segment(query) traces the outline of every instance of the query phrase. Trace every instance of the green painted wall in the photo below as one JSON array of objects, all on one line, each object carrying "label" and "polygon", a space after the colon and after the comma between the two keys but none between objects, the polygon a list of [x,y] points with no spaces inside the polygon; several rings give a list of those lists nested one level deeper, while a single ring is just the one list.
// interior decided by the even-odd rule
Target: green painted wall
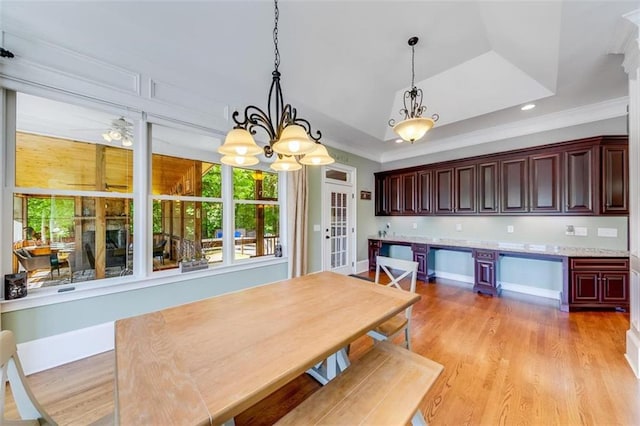
[{"label": "green painted wall", "polygon": [[252,268],[241,271],[173,283],[95,297],[3,313],[1,320],[3,329],[13,330],[19,343],[84,328],[189,302],[266,283],[281,280],[287,278],[287,263]]}]

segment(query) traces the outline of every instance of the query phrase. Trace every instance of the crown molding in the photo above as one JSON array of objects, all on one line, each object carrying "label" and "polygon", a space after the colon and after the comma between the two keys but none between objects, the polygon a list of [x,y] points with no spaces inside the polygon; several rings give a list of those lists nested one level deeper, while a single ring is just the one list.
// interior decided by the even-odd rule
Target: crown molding
[{"label": "crown molding", "polygon": [[610,100],[528,119],[441,139],[434,139],[425,144],[418,146],[413,149],[400,152],[383,153],[381,163],[407,159],[419,156],[468,147],[468,146],[495,142],[506,139],[523,136],[598,121],[627,115],[628,96]]}]

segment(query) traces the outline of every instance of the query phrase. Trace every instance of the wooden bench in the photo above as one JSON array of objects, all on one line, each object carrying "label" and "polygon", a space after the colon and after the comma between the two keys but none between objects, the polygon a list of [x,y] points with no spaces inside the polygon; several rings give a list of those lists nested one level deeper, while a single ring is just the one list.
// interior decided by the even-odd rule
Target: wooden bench
[{"label": "wooden bench", "polygon": [[420,403],[443,369],[442,365],[388,342],[380,342],[336,378],[319,390],[280,420],[276,425],[334,425],[338,424],[351,425],[406,425],[411,421],[413,425],[427,424],[419,409]]},{"label": "wooden bench", "polygon": [[[155,313],[130,319],[126,322],[116,321],[115,345],[119,348],[116,352],[116,404],[115,423],[121,425],[211,425],[211,419],[200,393],[183,359],[176,351],[164,328],[164,320],[160,313]],[[136,335],[137,339],[127,338],[128,334]]]}]

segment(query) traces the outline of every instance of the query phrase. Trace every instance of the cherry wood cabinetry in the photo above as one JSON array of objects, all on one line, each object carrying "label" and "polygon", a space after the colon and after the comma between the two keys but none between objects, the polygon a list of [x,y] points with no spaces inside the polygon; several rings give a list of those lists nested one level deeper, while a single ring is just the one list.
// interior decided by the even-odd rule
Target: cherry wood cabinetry
[{"label": "cherry wood cabinetry", "polygon": [[368,239],[368,248],[369,270],[375,272],[377,264],[377,256],[380,255],[380,251],[382,247],[382,241],[380,240]]},{"label": "cherry wood cabinetry", "polygon": [[472,254],[474,259],[474,284],[473,291],[480,293],[484,293],[492,295],[499,295],[501,291],[500,285],[497,284],[498,253],[493,250],[474,249]]},{"label": "cherry wood cabinetry", "polygon": [[478,166],[478,213],[498,213],[499,209],[498,162],[494,162],[480,163]]},{"label": "cherry wood cabinetry", "polygon": [[501,169],[501,213],[523,213],[528,211],[528,187],[527,183],[528,165],[527,158],[522,158],[510,159],[501,161],[500,165]]},{"label": "cherry wood cabinetry", "polygon": [[590,214],[595,214],[595,209],[594,200],[597,198],[594,171],[597,170],[597,151],[596,147],[588,146],[581,148],[568,150],[564,154],[564,186],[563,191],[565,198],[565,212],[569,213]]},{"label": "cherry wood cabinetry", "polygon": [[628,178],[628,145],[605,145],[602,151],[602,201],[601,210],[603,214],[628,214],[628,189],[629,185]]},{"label": "cherry wood cabinetry", "polygon": [[560,173],[561,157],[561,153],[554,153],[550,154],[537,154],[529,157],[529,166],[530,170],[529,183],[529,192],[530,196],[529,207],[529,211],[533,213],[557,213],[562,211],[561,200],[561,178]]},{"label": "cherry wood cabinetry", "polygon": [[432,202],[432,186],[433,174],[432,170],[425,170],[417,172],[418,191],[417,200],[418,212],[420,215],[429,214],[433,213]]},{"label": "cherry wood cabinetry", "polygon": [[569,308],[615,308],[629,310],[629,258],[571,258],[570,263]]},{"label": "cherry wood cabinetry", "polygon": [[627,136],[601,136],[555,144],[391,171],[375,173],[375,215],[448,215],[456,214],[551,215],[627,215],[629,178]]}]

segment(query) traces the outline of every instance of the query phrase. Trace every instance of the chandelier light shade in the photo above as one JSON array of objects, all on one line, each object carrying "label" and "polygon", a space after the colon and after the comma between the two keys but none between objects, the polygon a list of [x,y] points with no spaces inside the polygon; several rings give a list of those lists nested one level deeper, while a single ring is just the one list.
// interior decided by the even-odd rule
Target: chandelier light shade
[{"label": "chandelier light shade", "polygon": [[252,166],[258,164],[259,162],[258,158],[254,156],[246,155],[248,156],[242,155],[224,155],[220,161],[224,164],[237,167],[243,167]]},{"label": "chandelier light shade", "polygon": [[250,133],[244,129],[232,129],[226,136],[224,144],[219,148],[218,152],[224,155],[239,155],[246,156],[244,155],[254,156],[263,152],[262,148],[258,146]]},{"label": "chandelier light shade", "polygon": [[[238,158],[244,156],[254,156],[260,153],[264,153],[265,157],[270,158],[276,154],[277,160],[270,166],[274,170],[296,171],[302,167],[295,158],[314,151],[320,142],[321,131],[312,131],[310,123],[305,119],[298,117],[296,108],[284,103],[280,80],[281,75],[278,69],[280,64],[280,57],[278,45],[278,21],[279,17],[278,0],[274,0],[274,28],[273,32],[274,50],[274,69],[272,73],[272,83],[269,91],[266,111],[250,104],[245,108],[242,119],[239,111],[234,111],[232,115],[235,126],[228,134],[223,145],[218,148],[218,152],[226,157],[234,157],[231,161],[237,165]],[[262,148],[255,144],[253,137],[258,129],[262,129],[267,135],[270,143]],[[250,165],[246,163],[242,166]]]},{"label": "chandelier light shade", "polygon": [[112,124],[110,128],[105,131],[102,135],[103,139],[108,142],[116,141],[120,141],[122,145],[128,147],[133,145],[132,123],[127,122],[123,116],[118,119],[112,120]]},{"label": "chandelier light shade", "polygon": [[334,163],[335,161],[328,153],[326,147],[320,144],[316,144],[314,150],[306,155],[300,159],[299,163],[306,165],[326,165]]},{"label": "chandelier light shade", "polygon": [[280,156],[271,164],[270,168],[276,171],[293,171],[301,169],[302,165],[296,161],[296,159],[292,156]]},{"label": "chandelier light shade", "polygon": [[399,112],[404,115],[404,120],[397,123],[394,119],[389,120],[389,124],[398,135],[404,140],[412,143],[422,138],[434,125],[439,118],[439,114],[434,114],[430,117],[422,117],[423,113],[426,111],[427,107],[422,105],[423,92],[415,86],[415,46],[418,42],[418,37],[412,37],[407,41],[412,50],[412,70],[411,89],[406,91],[403,96],[404,107]]}]

